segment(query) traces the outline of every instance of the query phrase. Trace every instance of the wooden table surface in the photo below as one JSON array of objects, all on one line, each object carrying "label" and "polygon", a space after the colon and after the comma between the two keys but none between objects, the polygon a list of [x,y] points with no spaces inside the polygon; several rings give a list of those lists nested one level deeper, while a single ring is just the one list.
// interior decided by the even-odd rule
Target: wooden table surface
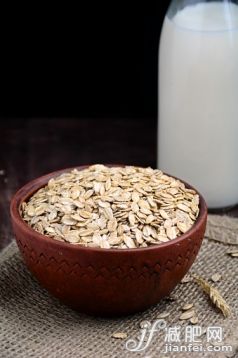
[{"label": "wooden table surface", "polygon": [[[30,180],[54,170],[86,164],[97,163],[110,163],[129,164],[156,167],[156,120],[150,119],[119,118],[115,119],[84,118],[80,119],[38,119],[2,119],[0,123],[0,249],[4,248],[13,238],[9,214],[9,204],[12,196],[16,190]],[[229,215],[238,217],[238,206],[226,212]]]}]

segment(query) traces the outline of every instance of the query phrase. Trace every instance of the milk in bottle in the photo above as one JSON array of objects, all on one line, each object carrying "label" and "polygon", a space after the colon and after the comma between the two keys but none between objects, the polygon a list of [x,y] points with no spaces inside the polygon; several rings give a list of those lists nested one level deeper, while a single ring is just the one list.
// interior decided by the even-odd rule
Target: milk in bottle
[{"label": "milk in bottle", "polygon": [[159,61],[159,115],[158,138],[158,167],[169,174],[177,176],[195,186],[204,196],[210,208],[226,207],[238,203],[238,40],[238,5],[228,1],[215,1],[213,2],[202,2],[184,7],[172,16],[168,13],[164,21],[160,42]]}]

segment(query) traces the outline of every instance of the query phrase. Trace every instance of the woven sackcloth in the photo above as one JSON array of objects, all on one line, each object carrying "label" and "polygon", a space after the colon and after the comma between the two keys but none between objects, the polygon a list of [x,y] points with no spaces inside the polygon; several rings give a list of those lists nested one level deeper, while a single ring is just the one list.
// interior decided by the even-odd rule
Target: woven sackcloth
[{"label": "woven sackcloth", "polygon": [[[117,357],[121,358],[134,357],[156,358],[169,357],[236,357],[238,350],[238,258],[229,256],[226,252],[232,249],[238,249],[238,219],[213,215],[209,217],[206,235],[202,247],[196,260],[190,271],[199,275],[209,280],[214,273],[222,273],[222,279],[213,285],[218,289],[232,309],[232,315],[226,319],[211,303],[207,296],[195,282],[179,284],[171,295],[177,299],[174,301],[165,299],[154,307],[142,313],[122,318],[109,319],[87,316],[76,312],[61,304],[42,289],[26,268],[15,242],[11,243],[0,255],[0,358],[101,358]],[[186,335],[188,340],[188,327],[195,327],[186,322],[180,321],[181,307],[186,303],[194,303],[199,319],[198,325],[202,330],[203,335],[196,333],[201,342],[192,344],[200,344],[203,348],[207,348],[208,330],[215,326],[222,329],[222,342],[218,342],[217,336],[210,347],[215,347],[216,350],[221,349],[223,345],[231,345],[233,351],[229,353],[219,352],[162,353],[161,351],[169,337],[170,328],[177,327],[180,334],[177,338],[177,345],[189,344],[184,342]],[[167,330],[161,330],[156,332],[147,348],[141,351],[132,352],[125,347],[128,338],[139,340],[141,335],[140,323],[146,319],[153,324],[160,313],[165,311],[171,314],[166,318]],[[124,332],[129,336],[125,339],[116,339],[111,336],[113,332]]]}]

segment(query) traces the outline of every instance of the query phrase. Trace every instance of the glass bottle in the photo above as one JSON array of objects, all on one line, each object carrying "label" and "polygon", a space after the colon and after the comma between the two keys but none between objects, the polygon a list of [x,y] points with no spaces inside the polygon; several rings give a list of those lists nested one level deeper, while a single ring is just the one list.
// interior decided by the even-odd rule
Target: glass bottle
[{"label": "glass bottle", "polygon": [[183,179],[198,189],[204,196],[210,208],[222,208],[238,204],[238,1],[207,1],[173,0],[165,18],[161,35],[159,53],[159,114],[158,137],[158,167],[168,173]]}]

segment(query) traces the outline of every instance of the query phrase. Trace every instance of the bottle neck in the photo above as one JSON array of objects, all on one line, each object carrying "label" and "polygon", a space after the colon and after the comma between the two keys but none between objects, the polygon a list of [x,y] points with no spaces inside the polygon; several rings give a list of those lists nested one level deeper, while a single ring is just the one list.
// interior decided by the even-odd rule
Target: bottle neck
[{"label": "bottle neck", "polygon": [[181,28],[187,29],[195,31],[211,31],[218,32],[216,31],[238,30],[238,1],[231,1],[227,0],[221,1],[204,1],[178,0],[174,0],[171,4],[167,13],[167,15],[175,24]]}]

